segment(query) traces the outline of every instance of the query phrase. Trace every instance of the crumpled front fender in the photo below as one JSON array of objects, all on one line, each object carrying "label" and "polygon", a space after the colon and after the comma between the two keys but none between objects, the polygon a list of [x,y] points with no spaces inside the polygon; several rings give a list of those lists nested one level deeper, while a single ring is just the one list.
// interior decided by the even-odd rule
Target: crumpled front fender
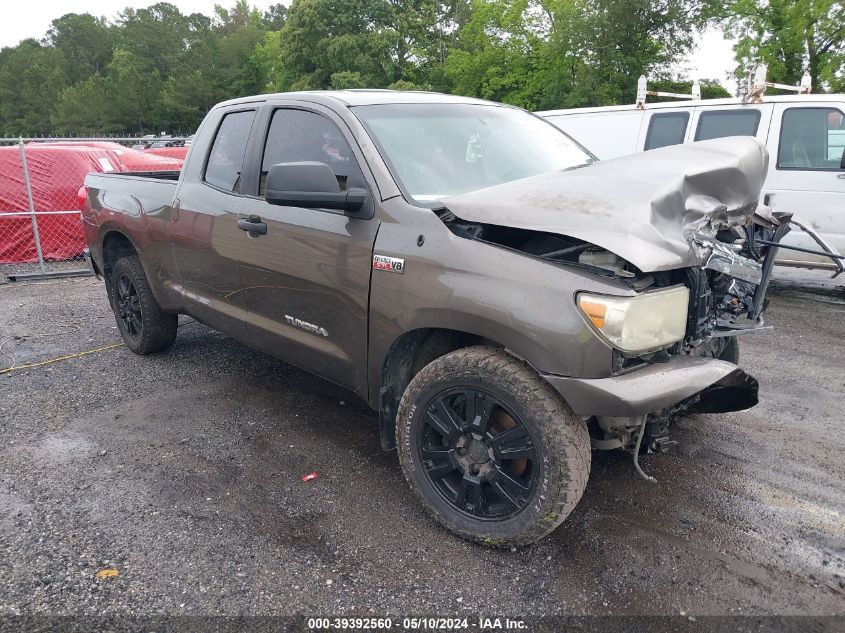
[{"label": "crumpled front fender", "polygon": [[596,379],[585,379],[547,375],[543,376],[562,396],[574,413],[584,416],[638,416],[675,406],[698,396],[685,407],[686,411],[694,413],[716,413],[743,410],[755,406],[758,401],[758,382],[733,364],[715,359],[689,356],[677,356],[665,363],[654,364],[622,375]]}]

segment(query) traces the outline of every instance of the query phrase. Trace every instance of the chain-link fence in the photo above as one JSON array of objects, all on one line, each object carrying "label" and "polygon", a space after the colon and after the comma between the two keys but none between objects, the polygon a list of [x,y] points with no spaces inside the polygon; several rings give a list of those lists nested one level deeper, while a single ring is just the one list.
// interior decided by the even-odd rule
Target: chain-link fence
[{"label": "chain-link fence", "polygon": [[86,175],[92,172],[178,170],[188,148],[184,146],[185,138],[123,138],[0,139],[0,276],[13,278],[81,274],[88,272],[82,255],[85,245],[80,210],[83,201],[81,189]]}]

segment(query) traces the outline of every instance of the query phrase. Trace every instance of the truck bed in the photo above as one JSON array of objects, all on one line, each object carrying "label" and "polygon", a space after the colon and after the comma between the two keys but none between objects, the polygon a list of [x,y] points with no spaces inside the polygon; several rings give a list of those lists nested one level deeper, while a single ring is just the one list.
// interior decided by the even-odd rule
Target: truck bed
[{"label": "truck bed", "polygon": [[165,171],[143,171],[121,172],[110,172],[99,174],[100,176],[111,177],[133,177],[147,179],[178,181],[181,171],[177,170],[169,170]]},{"label": "truck bed", "polygon": [[92,200],[96,202],[91,209],[83,213],[83,219],[89,218],[95,224],[99,224],[104,211],[112,221],[134,223],[133,218],[143,218],[149,213],[154,212],[160,214],[162,210],[170,207],[174,197],[180,175],[180,171],[154,171],[150,172],[130,172],[92,173],[86,176],[85,183]]}]

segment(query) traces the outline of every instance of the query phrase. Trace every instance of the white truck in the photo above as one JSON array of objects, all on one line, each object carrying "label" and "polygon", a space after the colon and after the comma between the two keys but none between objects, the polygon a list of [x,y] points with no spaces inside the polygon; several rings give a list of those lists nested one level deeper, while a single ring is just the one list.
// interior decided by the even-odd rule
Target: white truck
[{"label": "white truck", "polygon": [[757,83],[753,99],[693,99],[683,102],[645,103],[645,80],[641,78],[637,104],[538,112],[604,160],[670,145],[730,136],[753,136],[766,145],[771,157],[761,200],[775,211],[791,212],[835,252],[833,257],[821,253],[826,249],[808,232],[795,230],[784,237],[777,259],[777,264],[842,271],[843,259],[835,254],[845,252],[845,94],[809,94],[809,86],[799,88],[801,95],[764,96]]}]

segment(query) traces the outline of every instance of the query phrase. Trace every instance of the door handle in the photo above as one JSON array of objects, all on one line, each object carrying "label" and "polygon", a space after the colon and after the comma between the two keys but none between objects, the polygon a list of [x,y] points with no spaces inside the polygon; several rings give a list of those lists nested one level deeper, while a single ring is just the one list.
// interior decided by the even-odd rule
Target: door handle
[{"label": "door handle", "polygon": [[763,201],[763,205],[767,206],[771,206],[771,204],[772,194],[768,193],[764,194]]},{"label": "door handle", "polygon": [[840,174],[836,177],[839,179],[845,180],[845,174]]},{"label": "door handle", "polygon": [[249,219],[238,219],[238,228],[249,233],[249,237],[256,237],[260,235],[266,235],[267,231],[267,224],[261,221],[260,217],[256,216],[249,216]]}]

